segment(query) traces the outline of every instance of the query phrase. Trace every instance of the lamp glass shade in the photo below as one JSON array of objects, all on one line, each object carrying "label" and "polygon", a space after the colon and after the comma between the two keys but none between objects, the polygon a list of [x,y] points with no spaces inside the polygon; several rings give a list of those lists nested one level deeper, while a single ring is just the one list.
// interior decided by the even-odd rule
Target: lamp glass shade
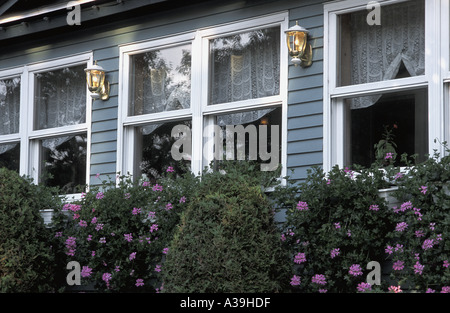
[{"label": "lamp glass shade", "polygon": [[101,91],[103,87],[105,80],[105,71],[99,66],[95,64],[91,67],[85,69],[87,82],[89,91],[95,93],[97,93]]}]

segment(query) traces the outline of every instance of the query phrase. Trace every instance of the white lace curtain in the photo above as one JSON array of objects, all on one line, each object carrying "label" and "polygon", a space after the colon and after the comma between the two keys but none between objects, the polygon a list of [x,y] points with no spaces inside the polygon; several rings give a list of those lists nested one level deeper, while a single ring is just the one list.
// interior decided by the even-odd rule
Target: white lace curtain
[{"label": "white lace curtain", "polygon": [[[35,129],[44,129],[84,123],[86,119],[86,87],[84,70],[85,66],[77,66],[68,68],[36,74],[35,99],[34,97],[36,112],[35,125]],[[62,136],[43,140],[41,141],[42,146],[51,150],[55,150],[60,145],[74,138],[74,136]]]},{"label": "white lace curtain", "polygon": [[279,28],[274,28],[241,35],[241,39],[247,36],[251,38],[245,43],[245,39],[240,42],[233,42],[234,37],[217,39],[211,44],[219,46],[213,48],[211,56],[212,60],[212,78],[210,96],[210,104],[216,104],[271,96],[279,94],[279,78],[280,72],[279,63],[280,57],[279,53],[280,47],[279,32]]},{"label": "white lace curtain", "polygon": [[[403,2],[399,4],[382,7],[381,12],[381,25],[368,25],[367,20],[367,11],[353,13],[351,17],[351,56],[352,60],[351,73],[351,84],[360,84],[395,79],[403,62],[403,64],[410,76],[423,75],[425,70],[425,33],[424,0]],[[365,108],[375,104],[381,96],[376,95],[352,99],[351,109]]]},{"label": "white lace curtain", "polygon": [[[7,79],[0,80],[0,135],[14,134],[19,132],[20,108],[20,78],[13,78]],[[18,144],[14,143],[9,144],[0,144],[0,155],[14,148]]]}]

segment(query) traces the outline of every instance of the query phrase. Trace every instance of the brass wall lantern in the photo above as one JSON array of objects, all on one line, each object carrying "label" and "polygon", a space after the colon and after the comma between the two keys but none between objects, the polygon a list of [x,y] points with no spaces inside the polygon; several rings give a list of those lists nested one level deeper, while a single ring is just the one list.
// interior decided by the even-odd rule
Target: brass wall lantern
[{"label": "brass wall lantern", "polygon": [[291,62],[296,66],[309,67],[312,63],[312,49],[311,45],[307,41],[309,31],[303,27],[298,25],[298,21],[296,24],[285,31],[287,39],[287,44],[289,51],[289,55],[292,57]]},{"label": "brass wall lantern", "polygon": [[102,67],[97,64],[96,60],[93,65],[85,69],[88,88],[91,93],[91,97],[94,99],[108,100],[109,98],[110,86],[109,82],[105,78],[105,71]]}]

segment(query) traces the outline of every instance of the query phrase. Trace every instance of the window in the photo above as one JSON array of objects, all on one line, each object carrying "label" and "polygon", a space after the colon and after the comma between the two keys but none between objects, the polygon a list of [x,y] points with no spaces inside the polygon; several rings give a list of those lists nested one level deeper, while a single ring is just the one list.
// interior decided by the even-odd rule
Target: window
[{"label": "window", "polygon": [[0,112],[2,112],[0,116],[0,167],[4,167],[19,172],[20,162],[20,132],[19,128],[20,116],[20,103],[21,77],[19,76],[0,78]]},{"label": "window", "polygon": [[377,159],[376,145],[389,131],[396,146],[396,165],[403,165],[399,163],[401,154],[418,155],[418,161],[423,161],[435,148],[442,149],[434,143],[434,139],[445,141],[443,112],[445,107],[442,95],[443,81],[441,72],[440,55],[440,36],[440,1],[409,0],[411,1],[379,1],[379,12],[380,24],[369,23],[367,1],[344,1],[325,5],[325,30],[324,107],[324,169],[329,170],[336,164],[342,167],[356,164],[368,166]]},{"label": "window", "polygon": [[[285,46],[280,42],[287,24],[287,14],[278,14],[261,18],[208,28],[193,32],[127,45],[120,47],[121,63],[120,78],[123,86],[121,95],[119,123],[119,149],[118,168],[137,177],[143,176],[149,179],[155,179],[170,166],[178,174],[188,171],[198,173],[212,162],[228,159],[239,160],[252,160],[261,163],[263,170],[271,170],[280,163],[285,163],[284,153],[286,108],[287,69]],[[226,139],[233,138],[228,144]]]},{"label": "window", "polygon": [[0,164],[17,171],[22,175],[30,176],[37,182],[50,186],[59,186],[64,194],[73,194],[81,192],[87,183],[88,172],[89,126],[90,98],[87,92],[84,70],[92,60],[90,54],[85,54],[44,62],[32,64],[16,70],[20,75],[6,78],[0,80],[0,104],[5,113],[0,124]]}]

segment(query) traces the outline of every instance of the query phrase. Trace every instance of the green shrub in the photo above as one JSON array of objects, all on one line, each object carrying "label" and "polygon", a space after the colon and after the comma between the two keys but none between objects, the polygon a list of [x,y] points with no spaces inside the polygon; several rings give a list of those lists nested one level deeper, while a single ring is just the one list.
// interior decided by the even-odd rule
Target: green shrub
[{"label": "green shrub", "polygon": [[240,293],[253,292],[282,292],[288,281],[289,270],[287,255],[281,247],[280,233],[275,224],[273,207],[263,190],[267,183],[273,181],[272,172],[267,175],[259,173],[259,167],[237,162],[233,164],[221,164],[225,174],[220,171],[203,174],[201,182],[197,188],[193,199],[183,214],[165,263],[162,269],[165,292],[205,293],[228,292]]},{"label": "green shrub", "polygon": [[55,190],[33,184],[30,180],[21,177],[15,172],[0,167],[0,292],[45,292],[54,291],[54,252],[51,247],[49,230],[45,226],[39,210],[48,209],[53,209],[59,205],[60,201]]},{"label": "green shrub", "polygon": [[54,218],[54,231],[59,243],[59,268],[67,273],[66,266],[69,261],[77,261],[81,267],[81,282],[82,286],[93,285],[97,292],[154,292],[161,286],[159,270],[179,219],[180,214],[191,199],[192,190],[199,180],[190,173],[176,179],[171,172],[167,172],[157,183],[146,180],[136,182],[126,176],[118,177],[118,181],[104,181],[98,186],[92,186],[79,200],[62,206]]}]

